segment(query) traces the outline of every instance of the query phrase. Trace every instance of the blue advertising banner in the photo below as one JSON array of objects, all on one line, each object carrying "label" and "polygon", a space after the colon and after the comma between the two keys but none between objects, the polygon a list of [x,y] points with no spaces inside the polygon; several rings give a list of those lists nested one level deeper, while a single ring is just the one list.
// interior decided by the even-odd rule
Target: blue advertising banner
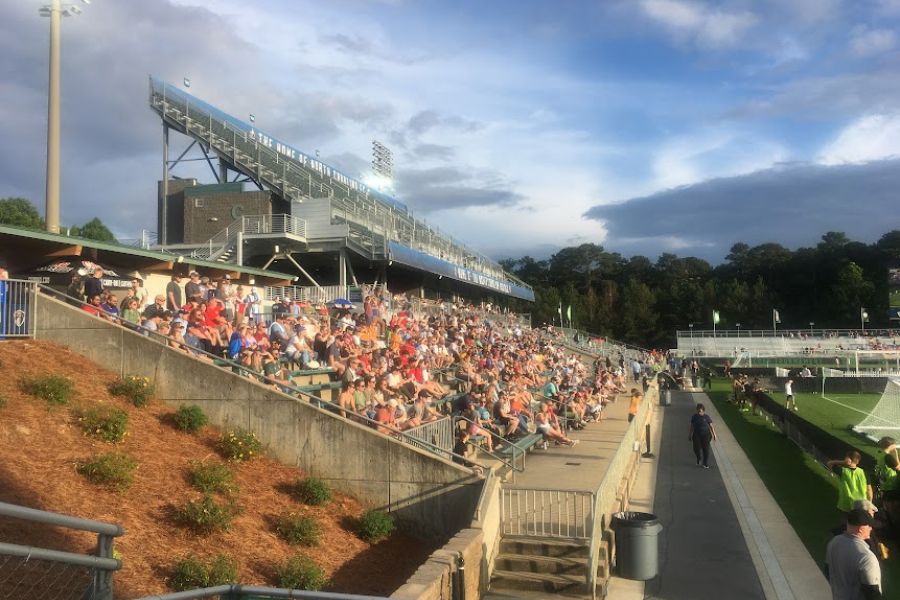
[{"label": "blue advertising banner", "polygon": [[534,298],[533,290],[477,272],[402,245],[395,242],[389,242],[388,250],[390,260],[464,282],[468,283],[514,297],[533,302]]}]

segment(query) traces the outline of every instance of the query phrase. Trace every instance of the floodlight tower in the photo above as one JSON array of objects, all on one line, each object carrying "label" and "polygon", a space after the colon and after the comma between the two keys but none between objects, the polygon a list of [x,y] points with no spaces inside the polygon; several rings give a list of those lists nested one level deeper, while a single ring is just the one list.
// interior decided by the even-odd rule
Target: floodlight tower
[{"label": "floodlight tower", "polygon": [[372,145],[372,151],[373,155],[372,164],[372,168],[375,175],[383,178],[389,182],[393,180],[393,172],[392,151],[386,146],[377,140],[373,140]]},{"label": "floodlight tower", "polygon": [[[41,16],[50,18],[50,47],[49,70],[47,151],[46,197],[45,214],[47,232],[59,233],[60,202],[59,198],[60,186],[60,35],[62,17],[76,16],[82,12],[80,6],[68,4],[64,5],[58,0],[52,0],[51,4],[43,6],[38,10]],[[81,0],[85,4],[89,4],[91,0]]]}]

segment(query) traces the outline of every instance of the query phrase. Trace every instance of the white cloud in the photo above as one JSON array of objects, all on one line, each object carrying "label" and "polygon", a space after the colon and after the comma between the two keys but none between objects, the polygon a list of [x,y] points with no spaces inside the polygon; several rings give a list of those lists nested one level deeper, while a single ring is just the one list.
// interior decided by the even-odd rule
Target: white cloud
[{"label": "white cloud", "polygon": [[865,162],[900,156],[900,114],[874,114],[860,118],[841,131],[821,152],[819,162],[826,165],[833,165]]},{"label": "white cloud", "polygon": [[735,45],[747,30],[757,23],[758,19],[754,14],[748,11],[729,12],[721,9],[714,9],[697,3],[680,0],[641,0],[640,7],[646,16],[662,25],[679,38],[686,38],[704,46],[722,47]]},{"label": "white cloud", "polygon": [[893,31],[885,29],[870,29],[864,26],[860,26],[853,29],[849,42],[849,49],[852,55],[861,58],[881,54],[894,48],[897,42],[897,34]]}]

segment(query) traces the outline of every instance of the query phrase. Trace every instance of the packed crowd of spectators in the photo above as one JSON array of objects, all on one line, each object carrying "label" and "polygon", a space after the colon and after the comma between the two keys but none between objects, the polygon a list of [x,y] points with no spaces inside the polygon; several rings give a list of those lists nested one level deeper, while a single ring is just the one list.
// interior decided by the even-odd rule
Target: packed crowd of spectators
[{"label": "packed crowd of spectators", "polygon": [[[392,310],[377,291],[364,297],[361,308],[351,305],[317,306],[283,297],[265,311],[257,289],[234,284],[227,275],[215,282],[192,271],[183,285],[181,275],[173,275],[165,293],[150,298],[137,278],[124,295],[107,292],[102,285],[102,269],[86,280],[74,279],[66,294],[80,301],[84,310],[142,332],[166,337],[169,346],[204,360],[228,359],[244,367],[236,370],[292,393],[291,371],[326,369],[338,387],[332,408],[344,416],[366,422],[386,433],[407,430],[451,414],[457,415],[459,440],[465,445],[471,437],[493,453],[505,442],[535,431],[543,434],[545,443],[576,444],[567,432],[603,418],[603,407],[627,390],[630,369],[622,355],[615,363],[609,357],[587,366],[566,350],[553,328],[528,329],[494,311],[449,304],[416,316],[402,296],[394,298]],[[645,364],[630,372],[634,382],[642,379]]]}]

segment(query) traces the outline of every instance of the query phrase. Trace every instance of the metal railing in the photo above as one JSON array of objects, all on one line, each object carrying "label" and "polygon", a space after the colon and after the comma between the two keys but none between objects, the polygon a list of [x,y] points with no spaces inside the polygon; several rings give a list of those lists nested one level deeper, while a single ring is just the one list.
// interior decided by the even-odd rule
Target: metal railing
[{"label": "metal railing", "polygon": [[[216,365],[240,375],[267,385],[273,385],[284,393],[305,399],[311,404],[321,409],[336,408],[337,404],[323,399],[319,396],[301,389],[292,383],[275,379],[236,362],[191,346],[182,346],[196,359],[202,357]],[[374,420],[362,414],[354,413],[350,418],[328,411],[336,418],[361,422],[379,431],[383,431],[396,439],[409,445],[427,451],[445,459],[452,460],[456,458],[475,464],[482,468],[486,467],[459,455],[447,451],[424,439],[413,438],[405,432]],[[142,326],[129,323],[119,317],[100,310],[103,316],[93,314],[94,318],[109,320],[168,347],[174,351],[179,351],[173,346],[174,340]],[[40,290],[54,296],[69,304],[84,306],[84,302],[42,284],[38,284]]]},{"label": "metal railing", "polygon": [[[450,459],[455,442],[453,422],[451,417],[446,416],[433,421],[414,427],[404,430],[407,436],[415,440],[420,440],[428,442],[433,446],[446,451],[446,458]],[[417,443],[411,440],[412,445]]]},{"label": "metal railing", "polygon": [[590,491],[531,488],[504,488],[501,492],[501,522],[503,535],[584,540],[591,540],[595,525],[595,494]]},{"label": "metal railing", "polygon": [[34,320],[33,315],[35,294],[37,289],[37,283],[32,281],[13,279],[0,280],[0,339],[21,338],[34,338]]},{"label": "metal railing", "polygon": [[[469,444],[478,448],[478,450],[497,460],[514,471],[519,472],[524,472],[526,450],[517,447],[512,441],[481,427],[481,430],[491,436],[492,440],[496,439],[499,443],[507,445],[511,450],[511,462],[507,461],[495,452],[490,451],[481,446],[477,446],[474,441],[470,438]],[[471,420],[461,415],[454,415],[454,427],[460,421],[465,422],[467,427],[476,423]],[[518,467],[517,456],[521,456],[521,466]]]},{"label": "metal railing", "polygon": [[112,573],[122,567],[121,561],[113,558],[113,538],[125,533],[119,525],[77,518],[51,512],[0,502],[0,516],[49,525],[90,532],[98,534],[96,555],[87,555],[0,542],[0,596],[7,598],[27,598],[31,600],[71,599],[76,600],[113,600]]},{"label": "metal railing", "polygon": [[305,220],[295,216],[287,214],[268,214],[260,215],[246,216],[242,218],[242,229],[245,234],[288,234],[300,237],[305,238],[307,234],[307,225]]},{"label": "metal railing", "polygon": [[269,301],[282,298],[287,297],[295,301],[304,301],[316,304],[323,304],[339,298],[348,299],[352,286],[330,285],[332,286],[266,286],[264,289],[264,299]]},{"label": "metal railing", "polygon": [[300,590],[235,584],[159,595],[147,596],[135,600],[198,600],[212,598],[218,598],[232,600],[257,600],[280,599],[284,598],[300,600],[390,600],[386,597]]}]

